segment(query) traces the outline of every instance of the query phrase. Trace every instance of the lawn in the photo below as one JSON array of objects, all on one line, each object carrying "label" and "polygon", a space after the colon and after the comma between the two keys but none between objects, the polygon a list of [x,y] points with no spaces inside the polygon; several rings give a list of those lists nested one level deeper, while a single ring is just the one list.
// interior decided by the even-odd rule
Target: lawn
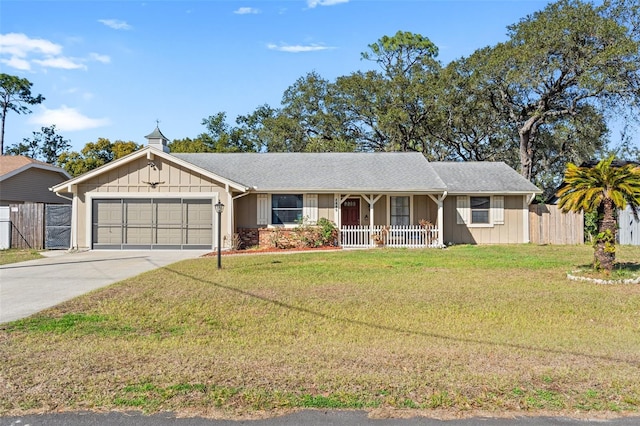
[{"label": "lawn", "polygon": [[36,250],[32,249],[7,249],[5,250],[0,250],[0,265],[2,265],[36,259],[44,257]]},{"label": "lawn", "polygon": [[[130,279],[66,303],[25,320],[0,325],[0,415],[59,410],[142,410],[149,413],[167,410],[182,414],[217,417],[252,416],[301,408],[355,408],[379,412],[463,415],[516,413],[520,415],[547,413],[591,416],[640,413],[640,285],[600,285],[566,280],[566,272],[591,261],[591,247],[523,246],[457,246],[442,250],[393,250],[341,251],[314,253],[224,256],[222,270],[216,270],[216,257],[184,261]],[[640,261],[640,247],[621,247],[618,252],[619,261],[633,264]]]}]

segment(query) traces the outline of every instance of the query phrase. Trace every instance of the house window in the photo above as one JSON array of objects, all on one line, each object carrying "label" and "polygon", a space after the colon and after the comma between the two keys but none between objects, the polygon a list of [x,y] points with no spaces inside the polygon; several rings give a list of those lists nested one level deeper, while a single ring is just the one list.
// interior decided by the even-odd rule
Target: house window
[{"label": "house window", "polygon": [[303,213],[303,195],[299,194],[276,194],[272,196],[272,224],[293,224],[298,222],[302,219]]},{"label": "house window", "polygon": [[391,196],[390,199],[390,225],[395,226],[406,226],[410,225],[410,205],[408,196]]},{"label": "house window", "polygon": [[471,224],[490,224],[490,197],[486,196],[487,197],[470,197]]}]

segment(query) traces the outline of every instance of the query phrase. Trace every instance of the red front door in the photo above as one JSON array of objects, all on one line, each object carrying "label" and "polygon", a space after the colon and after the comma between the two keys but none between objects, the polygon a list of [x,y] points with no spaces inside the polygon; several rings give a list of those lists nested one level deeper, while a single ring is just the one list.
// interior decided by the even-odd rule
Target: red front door
[{"label": "red front door", "polygon": [[360,225],[360,199],[347,199],[342,203],[341,210],[341,221],[342,225],[347,226],[356,226]]}]

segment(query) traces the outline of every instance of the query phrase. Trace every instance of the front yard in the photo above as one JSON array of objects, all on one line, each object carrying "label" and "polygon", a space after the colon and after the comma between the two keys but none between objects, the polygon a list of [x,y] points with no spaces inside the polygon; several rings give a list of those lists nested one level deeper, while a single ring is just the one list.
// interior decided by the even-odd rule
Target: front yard
[{"label": "front yard", "polygon": [[[0,414],[66,410],[140,409],[149,412],[168,410],[183,414],[219,417],[250,416],[304,407],[368,409],[381,415],[403,409],[415,413],[459,416],[481,412],[497,415],[507,412],[521,415],[547,413],[574,415],[638,414],[640,410],[640,285],[600,285],[566,280],[566,272],[591,261],[591,247],[575,247],[522,245],[518,246],[459,246],[441,250],[382,249],[291,254],[224,256],[222,270],[217,271],[215,257],[185,261],[130,279],[23,320],[0,326]],[[619,262],[639,263],[640,247],[621,247],[618,252]]]}]

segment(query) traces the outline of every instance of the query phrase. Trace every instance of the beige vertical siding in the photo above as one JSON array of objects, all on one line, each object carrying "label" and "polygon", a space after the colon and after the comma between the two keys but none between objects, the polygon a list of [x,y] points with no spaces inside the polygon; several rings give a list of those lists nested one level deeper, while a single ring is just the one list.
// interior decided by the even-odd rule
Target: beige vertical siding
[{"label": "beige vertical siding", "polygon": [[437,221],[437,205],[429,196],[425,195],[417,195],[413,197],[413,202],[414,206],[413,210],[414,224],[418,224],[422,220],[426,220],[430,222],[435,225]]},{"label": "beige vertical siding", "polygon": [[47,170],[36,168],[30,168],[5,180],[0,183],[0,193],[1,205],[17,204],[25,202],[36,202],[58,204],[69,204],[69,201],[56,195],[49,188],[65,181],[65,177],[59,173]]},{"label": "beige vertical siding", "polygon": [[456,207],[456,196],[450,196],[445,199],[444,204],[444,243],[465,244],[497,244],[520,243],[524,243],[524,227],[523,196],[504,196],[504,224],[485,227],[480,226],[476,227],[463,224],[457,224]]},{"label": "beige vertical siding", "polygon": [[[139,194],[141,198],[150,198],[156,195],[172,193],[181,198],[197,197],[197,193],[217,193],[221,202],[228,206],[232,202],[228,198],[223,184],[214,181],[205,176],[157,157],[154,161],[156,168],[149,167],[147,158],[141,158],[125,163],[118,167],[98,175],[78,185],[78,210],[77,214],[78,228],[78,247],[83,248],[88,248],[90,241],[90,235],[87,235],[87,229],[92,225],[87,223],[88,211],[91,207],[87,202],[88,198],[83,194],[92,194],[93,198],[100,198],[101,193],[113,195],[122,194]],[[222,234],[226,235],[228,227],[226,209],[222,216]],[[147,182],[160,182],[154,189]]]},{"label": "beige vertical siding", "polygon": [[[336,219],[334,213],[334,199],[333,194],[319,194],[318,199],[318,218],[325,218],[335,223]],[[361,207],[362,210],[362,204]]]},{"label": "beige vertical siding", "polygon": [[234,212],[236,228],[253,228],[257,227],[257,198],[256,194],[251,194],[237,199],[235,202]]}]

